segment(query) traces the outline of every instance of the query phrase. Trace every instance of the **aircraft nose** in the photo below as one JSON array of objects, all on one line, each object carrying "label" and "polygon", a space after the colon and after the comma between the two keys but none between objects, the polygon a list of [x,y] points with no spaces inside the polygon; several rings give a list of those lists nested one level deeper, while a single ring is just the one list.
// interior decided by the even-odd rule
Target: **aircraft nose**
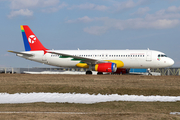
[{"label": "aircraft nose", "polygon": [[171,67],[174,63],[174,60],[170,58],[168,61],[168,62]]}]

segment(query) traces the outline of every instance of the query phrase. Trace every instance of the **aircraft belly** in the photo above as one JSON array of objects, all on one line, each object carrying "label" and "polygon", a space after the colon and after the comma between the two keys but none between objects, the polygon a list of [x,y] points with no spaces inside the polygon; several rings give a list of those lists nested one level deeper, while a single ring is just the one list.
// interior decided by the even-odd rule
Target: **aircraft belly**
[{"label": "aircraft belly", "polygon": [[158,67],[158,64],[154,61],[147,61],[143,59],[136,60],[138,59],[134,60],[128,59],[123,61],[124,65],[123,69],[124,68],[154,68]]},{"label": "aircraft belly", "polygon": [[136,59],[129,58],[127,59],[122,60],[124,64],[124,67],[122,68],[133,68],[140,67],[139,61]]},{"label": "aircraft belly", "polygon": [[78,61],[71,61],[71,58],[51,58],[47,60],[49,61],[47,62],[51,65],[53,65],[63,67],[76,67],[76,64],[80,62]]}]

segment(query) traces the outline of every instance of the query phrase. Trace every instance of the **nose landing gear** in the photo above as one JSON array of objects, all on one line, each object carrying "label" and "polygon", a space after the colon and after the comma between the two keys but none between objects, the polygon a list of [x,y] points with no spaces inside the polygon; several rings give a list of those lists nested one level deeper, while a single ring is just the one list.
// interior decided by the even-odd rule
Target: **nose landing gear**
[{"label": "nose landing gear", "polygon": [[146,69],[148,70],[148,75],[151,76],[152,76],[152,74],[150,68]]}]

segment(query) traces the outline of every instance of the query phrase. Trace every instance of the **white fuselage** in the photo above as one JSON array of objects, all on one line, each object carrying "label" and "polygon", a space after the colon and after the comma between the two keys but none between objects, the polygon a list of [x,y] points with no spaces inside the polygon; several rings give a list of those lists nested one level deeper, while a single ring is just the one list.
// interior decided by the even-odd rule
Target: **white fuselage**
[{"label": "white fuselage", "polygon": [[[164,53],[158,51],[150,50],[53,50],[60,53],[61,53],[88,58],[100,60],[119,60],[123,62],[124,64],[125,65],[121,68],[160,68],[172,66],[174,63],[174,62],[171,58],[167,57],[166,56]],[[54,54],[48,53],[44,54],[44,51],[30,51],[22,53],[30,53],[35,55],[33,57],[19,56],[21,57],[38,62],[54,66],[63,67],[76,67],[76,63],[77,64],[81,61],[79,60],[72,60],[72,58],[71,57],[67,58],[58,58],[61,56]]]}]

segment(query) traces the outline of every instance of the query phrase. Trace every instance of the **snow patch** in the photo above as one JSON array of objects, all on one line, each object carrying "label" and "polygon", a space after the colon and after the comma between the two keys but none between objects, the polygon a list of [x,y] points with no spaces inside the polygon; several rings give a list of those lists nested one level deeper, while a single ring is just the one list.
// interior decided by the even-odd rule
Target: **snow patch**
[{"label": "snow patch", "polygon": [[4,93],[0,93],[0,104],[15,103],[33,103],[37,102],[56,103],[76,103],[89,104],[102,102],[115,101],[125,101],[144,102],[158,102],[156,101],[163,102],[173,102],[180,101],[180,96],[155,96],[131,95],[120,95],[116,94],[106,95],[99,94],[97,95],[83,94],[77,93],[79,94],[73,93],[20,93],[12,94]]}]

